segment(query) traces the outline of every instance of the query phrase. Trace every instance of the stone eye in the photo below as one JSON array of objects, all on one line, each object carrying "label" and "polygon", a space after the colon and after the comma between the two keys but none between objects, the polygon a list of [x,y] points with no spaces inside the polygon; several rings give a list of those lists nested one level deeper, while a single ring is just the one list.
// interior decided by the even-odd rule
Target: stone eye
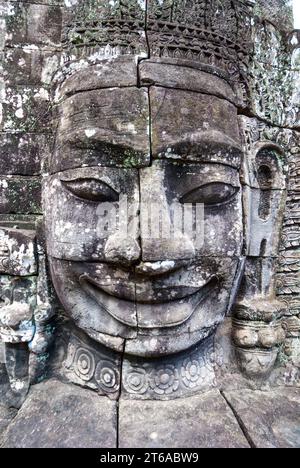
[{"label": "stone eye", "polygon": [[82,199],[91,201],[96,202],[115,202],[119,200],[119,196],[117,192],[105,183],[99,180],[91,178],[84,178],[70,181],[62,181],[62,183],[66,188],[69,191],[74,195]]},{"label": "stone eye", "polygon": [[238,190],[238,188],[228,184],[217,182],[206,184],[193,190],[184,195],[180,200],[181,203],[202,203],[205,205],[217,205],[225,203],[231,200]]}]

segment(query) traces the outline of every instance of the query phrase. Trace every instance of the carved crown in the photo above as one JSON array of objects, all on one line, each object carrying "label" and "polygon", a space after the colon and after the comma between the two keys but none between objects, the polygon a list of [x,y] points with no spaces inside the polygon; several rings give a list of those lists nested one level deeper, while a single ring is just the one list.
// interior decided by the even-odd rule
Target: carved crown
[{"label": "carved crown", "polygon": [[167,58],[194,61],[215,68],[228,74],[238,80],[243,70],[247,69],[248,60],[251,53],[251,24],[253,0],[115,0],[86,0],[76,6],[72,12],[65,15],[63,39],[63,45],[66,60],[85,57],[94,53],[108,56],[121,55],[135,55],[139,57],[150,57]]}]

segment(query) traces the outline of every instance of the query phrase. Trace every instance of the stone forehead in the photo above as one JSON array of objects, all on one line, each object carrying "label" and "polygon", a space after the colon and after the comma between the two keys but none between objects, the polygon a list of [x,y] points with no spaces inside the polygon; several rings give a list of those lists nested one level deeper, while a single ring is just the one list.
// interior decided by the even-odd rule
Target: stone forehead
[{"label": "stone forehead", "polygon": [[137,61],[136,57],[124,56],[115,56],[117,57],[88,59],[71,62],[58,73],[54,83],[55,89],[54,101],[58,102],[71,95],[81,91],[114,87],[143,86],[148,87],[156,85],[168,88],[181,89],[202,93],[211,94],[237,104],[237,98],[231,84],[223,73],[218,73],[209,66],[204,66],[192,61],[162,58],[146,59],[141,62]]},{"label": "stone forehead", "polygon": [[92,89],[71,94],[56,107],[58,122],[55,149],[51,157],[50,166],[51,173],[73,168],[90,166],[127,167],[142,167],[149,166],[151,162],[150,154],[155,159],[163,159],[170,158],[190,162],[217,162],[239,167],[241,160],[241,149],[236,107],[227,100],[209,94],[179,89],[165,88],[160,86],[144,87],[129,86],[101,89]]}]

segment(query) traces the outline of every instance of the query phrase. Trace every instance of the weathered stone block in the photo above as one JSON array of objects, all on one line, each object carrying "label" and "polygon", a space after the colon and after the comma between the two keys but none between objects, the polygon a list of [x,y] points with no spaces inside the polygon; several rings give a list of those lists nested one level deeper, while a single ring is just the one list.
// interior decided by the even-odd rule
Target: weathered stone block
[{"label": "weathered stone block", "polygon": [[49,94],[46,88],[42,87],[23,86],[19,86],[15,88],[11,88],[7,87],[5,90],[5,97],[3,103],[2,130],[10,132],[27,132],[32,133],[50,130],[50,121],[51,115],[49,98]]},{"label": "weathered stone block", "polygon": [[[62,383],[57,380],[50,380],[47,382],[33,386],[27,399],[15,419],[9,426],[3,440],[4,447],[21,448],[115,448],[117,443],[117,426],[116,403],[105,397],[101,397],[76,386]],[[28,431],[28,426],[33,429]]]},{"label": "weathered stone block", "polygon": [[6,37],[6,45],[9,46],[28,44],[40,45],[48,47],[53,47],[59,45],[61,29],[61,10],[59,6],[51,5],[46,5],[20,2],[3,2],[1,13],[5,21]]},{"label": "weathered stone block", "polygon": [[48,159],[51,151],[51,144],[52,140],[49,135],[26,133],[0,133],[0,157],[1,175],[13,175],[28,176],[39,175],[41,172],[41,166],[44,166]]},{"label": "weathered stone block", "polygon": [[153,401],[138,401],[120,400],[119,419],[119,438],[120,448],[136,448],[140,447],[147,448],[249,448],[249,445],[231,411],[218,391],[213,391],[206,394],[183,399],[163,402]]},{"label": "weathered stone block", "polygon": [[149,112],[148,93],[145,88],[111,88],[79,93],[70,97],[61,104],[58,110],[59,124],[56,136],[56,144],[50,166],[53,172],[79,167],[91,166],[139,167],[149,164],[150,156],[149,121]]},{"label": "weathered stone block", "polygon": [[267,392],[246,390],[233,392],[225,392],[225,396],[232,407],[235,413],[240,420],[248,436],[252,441],[254,446],[258,448],[300,448],[300,439],[299,420],[300,416],[299,401],[299,389],[295,388],[283,388]]},{"label": "weathered stone block", "polygon": [[18,214],[1,214],[0,217],[0,225],[3,229],[5,227],[11,229],[11,228],[15,229],[34,230],[36,229],[36,222],[42,217],[38,217],[34,214],[30,215],[24,214],[26,215]]},{"label": "weathered stone block", "polygon": [[175,59],[170,64],[167,59],[149,59],[141,62],[139,66],[140,83],[145,86],[150,85],[155,85],[167,88],[174,88],[201,93],[206,93],[221,98],[226,99],[233,103],[237,102],[232,88],[227,81],[218,77],[205,72],[197,68],[193,62],[185,66],[181,64],[179,60],[177,64]]},{"label": "weathered stone block", "polygon": [[61,78],[65,79],[62,84],[57,86],[57,90],[55,94],[56,100],[82,91],[88,91],[105,88],[122,87],[137,86],[138,76],[138,66],[135,58],[128,56],[116,56],[108,59],[104,58],[96,64],[92,58],[83,60],[75,68],[74,64],[65,67],[64,74]]},{"label": "weathered stone block", "polygon": [[32,45],[18,48],[10,48],[5,50],[2,59],[2,75],[5,80],[6,86],[13,87],[20,85],[23,86],[29,86],[27,85],[38,86],[49,85],[52,77],[59,65],[59,60],[58,55],[52,52],[39,49]]},{"label": "weathered stone block", "polygon": [[155,158],[169,158],[200,162],[225,162],[230,165],[239,166],[241,162],[241,150],[236,108],[227,101],[214,96],[181,90],[152,87],[150,92],[152,139],[152,153]]},{"label": "weathered stone block", "polygon": [[28,177],[24,178],[11,176],[13,177],[2,177],[0,183],[0,214],[10,213],[29,214],[36,214],[41,213],[41,183],[39,177]]}]

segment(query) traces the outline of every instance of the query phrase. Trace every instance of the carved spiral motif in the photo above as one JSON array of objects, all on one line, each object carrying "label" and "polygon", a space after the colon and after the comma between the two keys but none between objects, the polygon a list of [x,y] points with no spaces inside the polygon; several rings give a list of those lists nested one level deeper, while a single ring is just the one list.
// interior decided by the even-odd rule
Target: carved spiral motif
[{"label": "carved spiral motif", "polygon": [[150,385],[154,392],[161,395],[168,394],[172,393],[178,390],[180,384],[179,381],[178,371],[174,365],[168,365],[158,369],[154,374],[150,382]]},{"label": "carved spiral motif", "polygon": [[104,391],[110,393],[114,392],[118,389],[119,385],[119,374],[117,370],[113,368],[113,363],[106,361],[100,361],[97,365],[95,373],[95,379],[100,388]]},{"label": "carved spiral motif", "polygon": [[188,388],[192,389],[199,385],[199,380],[203,378],[203,366],[201,366],[198,360],[195,359],[191,360],[187,359],[183,362],[181,370],[182,381],[184,385]]},{"label": "carved spiral motif", "polygon": [[125,383],[124,381],[124,385],[129,392],[130,393],[140,394],[144,394],[146,392],[148,388],[148,384],[146,371],[142,368],[136,368],[131,371],[127,377]]},{"label": "carved spiral motif", "polygon": [[76,375],[80,378],[85,381],[89,381],[93,377],[95,370],[95,360],[93,354],[88,350],[81,347],[77,349],[74,361],[74,368]]}]

